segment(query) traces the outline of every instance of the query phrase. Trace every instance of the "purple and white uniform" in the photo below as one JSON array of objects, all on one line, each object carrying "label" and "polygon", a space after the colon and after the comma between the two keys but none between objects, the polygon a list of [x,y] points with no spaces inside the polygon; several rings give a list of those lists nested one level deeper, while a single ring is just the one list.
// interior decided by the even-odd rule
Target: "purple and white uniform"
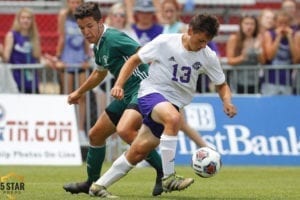
[{"label": "purple and white uniform", "polygon": [[[138,55],[143,63],[151,63],[149,70],[149,76],[141,82],[141,83],[138,95],[139,101],[139,106],[144,117],[144,123],[151,128],[152,124],[147,123],[147,118],[156,104],[163,101],[168,101],[179,108],[179,109],[190,103],[196,88],[198,76],[201,73],[205,73],[215,85],[219,85],[225,82],[225,76],[216,53],[207,46],[199,51],[189,51],[185,49],[182,43],[182,38],[183,34],[161,34],[153,40],[145,45],[138,51]],[[152,131],[156,136],[160,136],[161,133],[157,133],[158,130],[152,129]],[[158,98],[158,94],[163,97]]]}]

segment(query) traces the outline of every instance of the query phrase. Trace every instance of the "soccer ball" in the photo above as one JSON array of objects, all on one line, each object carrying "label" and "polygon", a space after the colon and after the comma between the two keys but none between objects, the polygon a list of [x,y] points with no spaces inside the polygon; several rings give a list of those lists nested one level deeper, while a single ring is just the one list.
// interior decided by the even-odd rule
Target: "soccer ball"
[{"label": "soccer ball", "polygon": [[192,158],[192,167],[195,173],[201,177],[206,178],[212,177],[218,173],[220,169],[222,164],[221,161],[221,155],[216,151],[208,147],[203,147],[198,149],[193,153]]}]

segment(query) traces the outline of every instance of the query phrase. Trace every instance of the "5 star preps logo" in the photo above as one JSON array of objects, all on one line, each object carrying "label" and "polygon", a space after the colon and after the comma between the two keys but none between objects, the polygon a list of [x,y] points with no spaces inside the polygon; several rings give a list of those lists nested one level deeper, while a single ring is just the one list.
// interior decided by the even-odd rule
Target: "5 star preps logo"
[{"label": "5 star preps logo", "polygon": [[[16,174],[14,173],[10,173],[8,174],[0,177],[0,198],[2,194],[3,195],[9,200],[15,200],[17,195],[19,195],[26,190],[25,189],[24,177]],[[0,199],[2,199],[1,197]]]}]

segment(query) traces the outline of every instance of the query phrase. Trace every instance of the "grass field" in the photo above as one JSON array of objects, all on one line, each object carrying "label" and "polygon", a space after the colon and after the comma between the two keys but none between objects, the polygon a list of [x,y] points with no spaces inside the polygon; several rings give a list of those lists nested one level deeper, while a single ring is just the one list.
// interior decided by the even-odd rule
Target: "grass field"
[{"label": "grass field", "polygon": [[[109,188],[109,191],[123,199],[134,200],[152,199],[171,200],[221,200],[225,199],[238,200],[252,200],[256,199],[267,200],[274,199],[291,200],[300,200],[300,167],[239,167],[223,166],[219,174],[214,177],[206,179],[196,176],[189,166],[176,166],[177,174],[195,178],[195,183],[187,189],[179,192],[165,193],[158,197],[152,197],[151,193],[154,182],[155,175],[153,169],[148,167],[142,168],[137,168],[131,171],[126,177]],[[63,184],[68,182],[85,180],[85,165],[78,167],[65,167],[25,166],[0,166],[0,177],[13,172],[24,177],[25,191],[14,195],[15,200],[68,200],[74,199],[79,200],[92,199],[96,199],[85,194],[73,195],[65,192],[62,188]],[[1,200],[10,199],[1,191],[0,196]],[[106,163],[103,169],[106,170],[110,163]]]}]

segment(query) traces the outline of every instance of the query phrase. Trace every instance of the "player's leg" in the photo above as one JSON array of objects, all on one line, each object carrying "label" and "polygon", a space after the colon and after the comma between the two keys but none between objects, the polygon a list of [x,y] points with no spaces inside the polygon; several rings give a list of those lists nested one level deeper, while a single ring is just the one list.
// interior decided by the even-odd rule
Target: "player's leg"
[{"label": "player's leg", "polygon": [[189,125],[186,120],[185,117],[183,109],[181,109],[180,112],[182,117],[180,130],[184,132],[189,138],[195,142],[197,146],[202,147],[206,147],[207,145],[206,143],[198,132]]},{"label": "player's leg", "polygon": [[164,126],[163,132],[161,136],[161,146],[160,144],[162,160],[163,167],[164,177],[166,177],[174,173],[175,173],[174,165],[176,149],[177,145],[177,132],[178,132],[181,125],[181,116],[177,109],[170,103],[166,101],[167,102],[162,102],[157,104],[153,109],[152,113],[151,114],[151,118],[157,123],[163,124]]},{"label": "player's leg", "polygon": [[82,182],[66,184],[63,188],[68,192],[75,193],[88,193],[89,188],[93,182],[99,178],[103,162],[104,162],[106,150],[105,143],[106,138],[115,132],[115,126],[105,110],[100,116],[93,127],[90,129],[89,133],[90,145],[88,149],[87,158],[86,163],[87,161],[87,172],[88,178],[86,181]]},{"label": "player's leg", "polygon": [[[176,190],[182,190],[186,188],[195,181],[191,178],[183,178],[175,175],[175,158],[177,143],[177,134],[179,129],[181,125],[181,116],[177,108],[173,105],[164,99],[164,97],[158,94],[153,94],[140,99],[140,101],[154,102],[150,117],[148,117],[148,120],[144,120],[144,123],[148,125],[151,129],[153,133],[157,134],[157,136],[161,136],[160,142],[161,142],[160,146],[164,176],[163,180],[163,187],[164,191],[169,192]],[[161,123],[163,125],[163,129],[157,129]]]},{"label": "player's leg", "polygon": [[[117,132],[121,138],[129,144],[131,144],[133,140],[137,135],[138,130],[141,126],[142,122],[142,116],[139,111],[137,107],[138,106],[133,104],[129,106],[129,109],[126,109],[123,114],[118,124],[117,128]],[[156,169],[156,175],[157,173],[154,189],[153,187],[152,195],[155,196],[159,195],[163,192],[161,179],[163,175],[161,158],[157,151],[154,148],[148,155],[146,159],[145,159],[152,167]]]},{"label": "player's leg", "polygon": [[90,194],[95,196],[106,197],[106,189],[111,185],[123,177],[138,163],[144,159],[145,159],[148,154],[151,150],[155,149],[159,143],[159,138],[155,137],[147,127],[143,125],[140,130],[138,135],[133,142],[126,153],[122,154],[119,158],[115,160],[113,164],[106,173],[105,173],[91,186],[90,190]]}]

